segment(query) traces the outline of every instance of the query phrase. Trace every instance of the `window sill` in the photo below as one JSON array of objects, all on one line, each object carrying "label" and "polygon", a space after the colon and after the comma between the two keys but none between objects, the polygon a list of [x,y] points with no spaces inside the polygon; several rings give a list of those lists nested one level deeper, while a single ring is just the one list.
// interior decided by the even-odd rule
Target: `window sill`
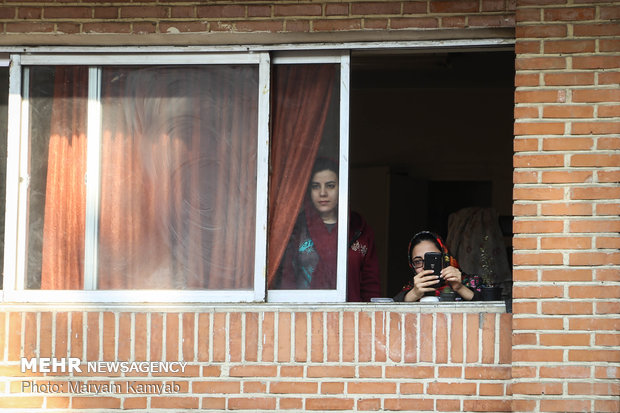
[{"label": "window sill", "polygon": [[362,312],[379,311],[403,313],[506,313],[506,307],[504,301],[477,301],[475,302],[454,302],[410,303],[406,302],[382,303],[245,303],[107,303],[103,302],[83,303],[16,303],[12,302],[0,303],[0,311],[91,311],[166,312],[190,312],[194,313],[205,312],[313,312],[317,311],[328,312]]}]

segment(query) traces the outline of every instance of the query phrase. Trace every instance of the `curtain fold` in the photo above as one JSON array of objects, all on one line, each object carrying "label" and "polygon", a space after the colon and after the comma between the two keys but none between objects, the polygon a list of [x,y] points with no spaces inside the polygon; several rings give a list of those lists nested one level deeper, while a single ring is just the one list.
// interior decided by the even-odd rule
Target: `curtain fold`
[{"label": "curtain fold", "polygon": [[[102,132],[98,255],[98,289],[253,289],[256,182],[256,156],[258,109],[258,71],[255,65],[213,65],[209,66],[131,67],[105,67],[102,78]],[[87,68],[57,69],[56,82],[60,88],[55,92],[49,153],[44,232],[42,288],[67,289],[83,289],[84,226],[86,154],[86,116],[77,121],[75,113],[83,111],[86,99],[60,99],[78,92],[60,89],[62,85],[77,83],[87,95]],[[57,129],[69,131],[62,134]]]},{"label": "curtain fold", "polygon": [[267,277],[269,287],[274,282],[275,276],[300,210],[310,177],[311,170],[319,148],[325,125],[336,73],[337,65],[326,64],[312,65],[275,65],[275,81],[272,88],[273,94],[272,107],[271,176],[269,191],[268,232],[268,266]]},{"label": "curtain fold", "polygon": [[83,289],[86,188],[84,180],[86,169],[86,122],[88,87],[88,69],[84,67],[68,67],[62,66],[57,68],[54,78],[54,91],[48,148],[43,234],[43,252],[41,260],[41,289]]}]

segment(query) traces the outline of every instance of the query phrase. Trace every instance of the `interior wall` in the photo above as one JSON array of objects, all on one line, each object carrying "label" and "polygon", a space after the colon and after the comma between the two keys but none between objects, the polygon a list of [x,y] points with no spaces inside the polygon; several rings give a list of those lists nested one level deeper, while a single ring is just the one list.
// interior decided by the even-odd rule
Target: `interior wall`
[{"label": "interior wall", "polygon": [[[388,279],[385,294],[391,297],[410,275],[406,257],[408,241],[415,232],[425,229],[435,230],[446,236],[448,214],[466,206],[492,206],[500,216],[510,217],[512,213],[512,169],[514,52],[482,52],[398,55],[353,56],[351,92],[351,208],[363,211],[388,211],[389,216],[365,216],[374,229],[381,225],[386,228],[376,232],[384,278]],[[369,180],[373,187],[356,181],[377,168],[388,171],[388,178],[383,180],[388,188],[378,188],[375,180]],[[506,237],[508,248],[511,237]]]}]

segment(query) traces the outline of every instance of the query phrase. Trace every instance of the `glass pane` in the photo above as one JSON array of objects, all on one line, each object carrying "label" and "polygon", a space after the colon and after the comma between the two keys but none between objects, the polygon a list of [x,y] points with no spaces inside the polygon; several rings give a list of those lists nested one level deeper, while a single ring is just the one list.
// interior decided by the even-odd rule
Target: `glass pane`
[{"label": "glass pane", "polygon": [[329,64],[275,65],[272,88],[272,121],[271,174],[269,201],[269,228],[268,281],[270,289],[336,289],[337,242],[338,226],[339,91],[339,65]]},{"label": "glass pane", "polygon": [[86,127],[88,72],[87,67],[32,67],[29,72],[29,101],[30,175],[28,225],[28,253],[26,287],[37,289],[82,289],[83,283],[85,201]]},{"label": "glass pane", "polygon": [[253,289],[255,233],[257,123],[258,119],[258,66],[214,65],[210,66],[122,67],[105,67],[102,76],[102,128],[101,183],[98,258],[98,289]]},{"label": "glass pane", "polygon": [[3,262],[4,252],[5,208],[6,183],[7,139],[8,99],[8,77],[9,73],[7,67],[0,67],[0,155],[0,242],[0,291],[3,287]]}]

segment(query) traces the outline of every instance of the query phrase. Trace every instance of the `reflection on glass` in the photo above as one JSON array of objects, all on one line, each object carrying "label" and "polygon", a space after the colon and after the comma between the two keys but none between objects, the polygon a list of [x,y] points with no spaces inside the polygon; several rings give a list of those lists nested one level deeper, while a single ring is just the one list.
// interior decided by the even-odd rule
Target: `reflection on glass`
[{"label": "reflection on glass", "polygon": [[196,67],[104,68],[102,85],[103,118],[100,225],[99,232],[99,288],[253,289],[256,185],[256,157],[258,106],[258,71],[256,66],[218,66]]},{"label": "reflection on glass", "polygon": [[[102,74],[102,141],[100,151],[101,172],[98,241],[98,289],[252,289],[254,271],[257,125],[258,115],[258,70],[256,66],[216,65],[196,67],[184,66],[162,67],[105,67]],[[27,287],[46,289],[82,289],[84,285],[84,250],[85,240],[87,112],[88,67],[33,67],[30,72],[30,138],[31,142]]]},{"label": "reflection on glass", "polygon": [[338,194],[339,90],[338,65],[326,64],[309,65],[275,65],[272,108],[273,114],[272,147],[271,151],[272,179],[270,187],[268,274],[269,289],[336,289],[336,281],[338,218]]}]

